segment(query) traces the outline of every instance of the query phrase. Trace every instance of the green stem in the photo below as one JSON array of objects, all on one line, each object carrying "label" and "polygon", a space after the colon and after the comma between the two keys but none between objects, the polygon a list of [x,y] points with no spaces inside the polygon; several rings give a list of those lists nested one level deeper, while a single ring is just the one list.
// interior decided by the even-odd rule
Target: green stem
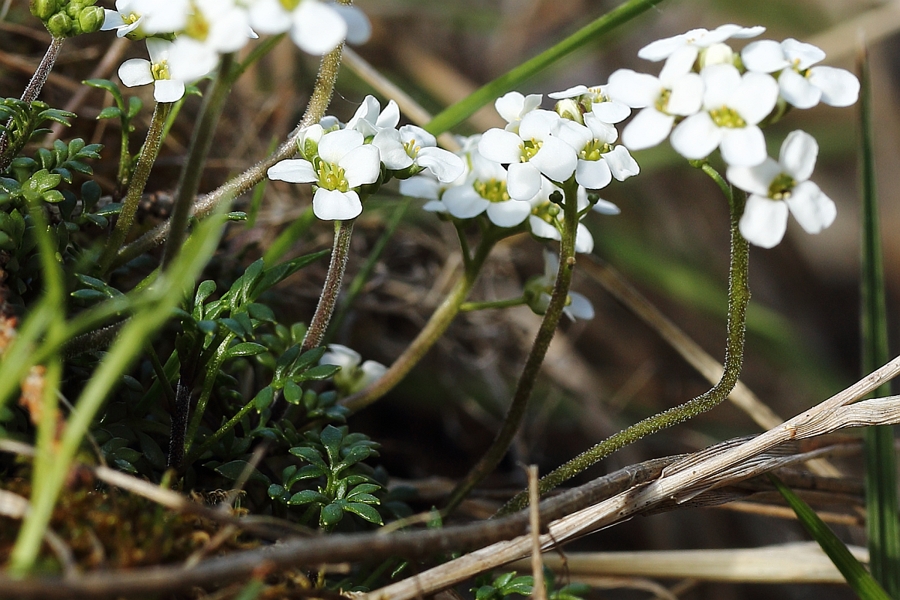
[{"label": "green stem", "polygon": [[540,369],[567,302],[575,264],[575,239],[578,225],[577,192],[578,186],[573,177],[562,186],[565,194],[564,217],[564,229],[561,236],[559,266],[556,280],[550,301],[518,382],[516,390],[503,423],[491,445],[479,461],[456,486],[449,496],[445,511],[452,512],[474,487],[495,469],[506,453],[521,424]]},{"label": "green stem", "polygon": [[[748,244],[740,234],[738,224],[744,209],[746,194],[735,188],[731,194],[730,209],[731,231],[729,279],[727,336],[723,375],[717,384],[707,392],[689,401],[643,420],[617,433],[561,466],[540,480],[539,491],[543,495],[618,450],[650,434],[686,421],[713,408],[726,399],[737,381],[742,367],[745,332],[746,311],[750,296],[748,281],[749,250]],[[504,506],[498,514],[506,514],[524,508],[528,502],[527,493],[521,492]]]},{"label": "green stem", "polygon": [[414,340],[381,377],[367,388],[340,401],[354,413],[375,402],[399,383],[422,358],[447,329],[471,291],[477,279],[479,273],[493,246],[507,234],[497,236],[486,235],[482,239],[472,259],[467,265],[463,275],[435,311]]},{"label": "green stem", "polygon": [[256,405],[255,400],[252,400],[245,405],[230,419],[218,429],[215,433],[204,439],[203,443],[198,446],[190,448],[183,462],[184,465],[189,465],[196,460],[223,436],[239,424],[245,416],[255,409]]},{"label": "green stem", "polygon": [[130,181],[126,195],[114,229],[109,237],[99,260],[99,270],[101,274],[107,271],[124,243],[133,225],[141,197],[159,152],[163,137],[162,133],[166,118],[171,108],[171,103],[156,103],[145,141]]},{"label": "green stem", "polygon": [[[230,346],[235,337],[234,333],[229,333],[217,348],[213,360],[207,364],[203,387],[194,410],[194,414],[190,421],[184,441],[186,451],[189,453],[197,434],[205,410],[214,388],[216,380],[216,376],[221,370],[226,358]],[[189,466],[190,462],[184,462],[184,466]]]},{"label": "green stem", "polygon": [[233,83],[230,73],[234,58],[233,54],[226,54],[222,56],[217,75],[210,90],[205,97],[201,110],[199,121],[194,130],[188,153],[188,159],[182,171],[174,201],[173,212],[169,221],[171,226],[165,247],[162,262],[163,268],[167,268],[178,254],[187,234],[188,221],[191,215],[193,202],[199,188],[205,162],[209,153],[221,113]]},{"label": "green stem", "polygon": [[469,312],[490,309],[500,309],[523,305],[528,301],[522,296],[519,297],[502,300],[475,302],[469,302],[463,303],[460,307],[460,312]]},{"label": "green stem", "polygon": [[[241,196],[259,183],[266,175],[267,170],[277,162],[295,155],[297,151],[297,140],[306,128],[320,121],[324,116],[331,99],[340,68],[343,45],[323,57],[313,92],[304,116],[286,141],[280,145],[275,152],[241,174],[233,178],[215,190],[196,199],[193,206],[193,216],[199,219],[209,216],[223,200]],[[164,242],[168,236],[172,225],[171,218],[121,250],[113,265],[124,264]]]},{"label": "green stem", "polygon": [[322,292],[314,314],[301,347],[301,353],[306,352],[321,345],[336,305],[349,256],[349,251],[354,221],[335,221],[335,234],[331,259]]}]

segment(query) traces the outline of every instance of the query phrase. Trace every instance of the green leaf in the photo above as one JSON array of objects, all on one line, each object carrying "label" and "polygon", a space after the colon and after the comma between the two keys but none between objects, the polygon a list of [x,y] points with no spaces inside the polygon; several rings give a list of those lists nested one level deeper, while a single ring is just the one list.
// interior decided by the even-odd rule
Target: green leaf
[{"label": "green leaf", "polygon": [[257,470],[255,467],[251,467],[247,461],[243,460],[234,460],[217,467],[214,470],[228,480],[234,481],[241,477],[246,469],[251,468],[249,481],[259,481],[268,484],[269,482],[268,478]]},{"label": "green leaf", "polygon": [[298,446],[290,449],[289,452],[293,455],[298,457],[322,469],[323,473],[328,470],[328,466],[318,451],[308,446]]},{"label": "green leaf", "polygon": [[226,353],[225,358],[227,359],[231,359],[239,357],[254,356],[267,351],[266,347],[260,344],[252,342],[243,342],[230,347]]},{"label": "green leaf", "polygon": [[331,425],[327,425],[322,430],[320,436],[320,440],[329,455],[330,461],[334,466],[340,459],[340,450],[342,441],[344,437],[344,432],[337,428]]},{"label": "green leaf", "polygon": [[326,475],[325,471],[322,467],[312,464],[306,464],[298,470],[289,478],[284,482],[289,489],[295,484],[300,481],[321,477]]},{"label": "green leaf", "polygon": [[319,252],[299,257],[278,265],[266,270],[253,288],[250,299],[255,300],[259,295],[273,287],[300,269],[317,260],[329,254],[331,250],[324,250]]},{"label": "green leaf", "polygon": [[286,381],[282,392],[285,399],[289,403],[297,405],[301,403],[303,395],[303,390],[299,385],[290,380]]},{"label": "green leaf", "polygon": [[844,577],[849,585],[862,600],[890,600],[890,597],[868,572],[864,567],[850,552],[845,545],[804,501],[795,494],[776,477],[770,474],[769,478],[796,514],[800,522],[811,536],[816,540]]},{"label": "green leaf", "polygon": [[320,525],[324,528],[328,529],[334,526],[342,520],[344,512],[341,504],[335,503],[325,505],[320,515]]},{"label": "green leaf", "polygon": [[288,502],[291,505],[301,505],[313,503],[325,505],[330,502],[329,498],[321,493],[314,490],[302,490],[292,496]]},{"label": "green leaf", "polygon": [[381,517],[377,510],[366,504],[354,502],[349,502],[344,506],[344,510],[357,515],[367,521],[379,525],[384,525]]},{"label": "green leaf", "polygon": [[253,400],[255,408],[259,412],[261,412],[270,406],[274,399],[274,390],[272,386],[267,386],[259,391]]},{"label": "green leaf", "polygon": [[145,433],[138,431],[137,435],[140,447],[143,454],[154,468],[162,470],[166,468],[166,457],[158,443]]},{"label": "green leaf", "polygon": [[324,380],[331,377],[340,370],[340,367],[336,365],[319,365],[304,372],[297,377],[297,381],[316,380]]}]

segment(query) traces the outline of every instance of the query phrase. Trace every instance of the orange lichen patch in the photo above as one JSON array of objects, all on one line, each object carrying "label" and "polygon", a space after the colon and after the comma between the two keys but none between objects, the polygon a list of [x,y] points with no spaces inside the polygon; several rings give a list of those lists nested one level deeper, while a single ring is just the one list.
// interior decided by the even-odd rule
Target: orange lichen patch
[{"label": "orange lichen patch", "polygon": [[28,374],[21,384],[21,395],[19,399],[19,404],[28,412],[31,422],[36,425],[40,422],[43,411],[43,404],[42,400],[44,392],[46,367],[40,365],[35,365],[30,369]]},{"label": "orange lichen patch", "polygon": [[17,321],[16,317],[12,316],[6,316],[0,313],[0,356],[4,353],[9,345],[11,344],[16,335]]}]

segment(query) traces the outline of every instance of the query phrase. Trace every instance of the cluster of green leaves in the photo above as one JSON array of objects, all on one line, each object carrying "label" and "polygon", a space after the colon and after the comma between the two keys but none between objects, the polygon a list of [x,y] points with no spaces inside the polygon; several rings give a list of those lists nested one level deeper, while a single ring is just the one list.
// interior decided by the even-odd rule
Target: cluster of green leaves
[{"label": "cluster of green leaves", "polygon": [[15,98],[1,98],[0,103],[0,121],[7,125],[0,125],[0,134],[5,135],[5,146],[0,148],[0,165],[8,166],[14,157],[18,156],[26,144],[33,139],[49,132],[45,125],[49,122],[55,122],[68,126],[71,118],[75,117],[74,113],[52,108],[45,102],[35,100],[29,103]]},{"label": "cluster of green leaves", "polygon": [[[532,596],[534,589],[534,579],[531,575],[517,576],[516,572],[512,571],[501,575],[491,581],[489,575],[485,574],[476,579],[476,587],[471,588],[476,600],[501,600],[511,595]],[[571,583],[557,588],[555,577],[552,571],[544,567],[544,579],[548,600],[581,600],[584,595],[590,592],[590,586],[580,583]]]}]

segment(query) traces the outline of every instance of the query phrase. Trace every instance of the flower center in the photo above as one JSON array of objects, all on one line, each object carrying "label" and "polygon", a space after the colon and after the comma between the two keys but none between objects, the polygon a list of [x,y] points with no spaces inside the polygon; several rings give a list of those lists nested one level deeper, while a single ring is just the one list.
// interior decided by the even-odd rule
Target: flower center
[{"label": "flower center", "polygon": [[663,89],[655,103],[655,108],[660,112],[664,114],[669,114],[667,110],[668,104],[672,94],[672,90],[668,89]]},{"label": "flower center", "polygon": [[337,165],[322,161],[319,166],[318,171],[318,180],[319,186],[325,189],[335,191],[346,192],[350,190],[349,182],[347,181],[344,169]]},{"label": "flower center", "polygon": [[792,191],[797,184],[796,180],[786,173],[781,173],[773,180],[769,186],[768,192],[768,196],[773,199],[780,200],[784,200],[790,198],[792,194]]},{"label": "flower center", "polygon": [[532,214],[547,223],[555,226],[558,220],[558,216],[561,211],[561,207],[553,202],[547,202],[532,209]]},{"label": "flower center", "polygon": [[283,8],[287,11],[292,11],[300,4],[301,0],[279,0],[279,1]]},{"label": "flower center", "polygon": [[210,30],[210,24],[201,11],[195,8],[192,15],[189,18],[186,25],[184,33],[192,38],[203,41],[208,37]]},{"label": "flower center", "polygon": [[522,151],[521,162],[527,162],[533,158],[539,151],[542,145],[542,142],[532,139],[532,140],[524,140],[521,146]]},{"label": "flower center", "polygon": [[585,146],[579,153],[579,158],[588,161],[595,161],[600,160],[603,154],[610,151],[610,147],[609,144],[604,143],[596,139],[594,139]]},{"label": "flower center", "polygon": [[496,203],[504,202],[510,200],[505,181],[492,178],[485,182],[478,180],[474,182],[473,187],[478,194],[483,198],[491,202]]},{"label": "flower center", "polygon": [[421,146],[418,145],[416,139],[414,138],[402,144],[408,156],[415,159],[421,149]]},{"label": "flower center", "polygon": [[167,60],[163,60],[159,62],[151,64],[151,74],[154,80],[169,80],[170,78],[169,70]]},{"label": "flower center", "polygon": [[126,15],[120,15],[125,25],[130,25],[134,23],[140,19],[140,15],[135,13],[131,13]]},{"label": "flower center", "polygon": [[742,128],[747,126],[746,121],[733,109],[723,105],[721,108],[710,110],[709,113],[713,121],[718,127],[733,128]]}]

